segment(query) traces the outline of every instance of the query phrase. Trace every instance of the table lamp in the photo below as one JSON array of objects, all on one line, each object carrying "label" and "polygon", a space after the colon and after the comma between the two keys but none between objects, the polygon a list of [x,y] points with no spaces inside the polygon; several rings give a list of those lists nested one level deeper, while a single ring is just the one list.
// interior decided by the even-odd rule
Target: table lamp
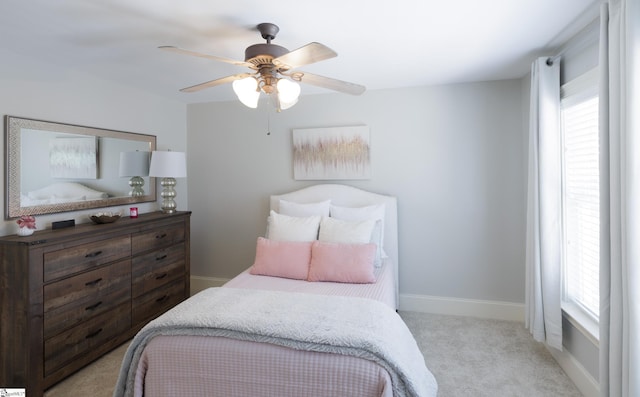
[{"label": "table lamp", "polygon": [[133,197],[140,197],[144,196],[144,181],[143,176],[148,176],[149,172],[150,152],[144,151],[129,151],[120,153],[119,174],[120,177],[132,177],[129,181],[129,185],[131,188],[129,195]]},{"label": "table lamp", "polygon": [[176,196],[175,188],[176,182],[175,178],[183,178],[187,176],[186,165],[186,156],[184,152],[162,151],[153,151],[151,154],[151,159],[149,172],[149,176],[162,178],[160,183],[163,188],[161,193],[162,201],[161,208],[163,213],[171,214],[176,212],[176,204],[174,200]]}]

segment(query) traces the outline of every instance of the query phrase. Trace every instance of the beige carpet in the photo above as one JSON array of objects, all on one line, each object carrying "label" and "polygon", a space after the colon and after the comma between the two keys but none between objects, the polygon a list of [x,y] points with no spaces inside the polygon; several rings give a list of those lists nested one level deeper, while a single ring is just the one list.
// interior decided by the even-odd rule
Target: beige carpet
[{"label": "beige carpet", "polygon": [[[437,379],[439,386],[439,397],[482,397],[513,396],[534,397],[581,396],[578,390],[554,360],[544,346],[534,341],[521,323],[409,312],[400,312],[402,317],[414,335],[423,353],[428,367]],[[47,391],[44,397],[63,397],[78,396],[111,397],[121,361],[128,344],[125,344]]]},{"label": "beige carpet", "polygon": [[539,397],[582,396],[579,391],[553,358],[544,345],[534,341],[522,323],[408,312],[401,312],[402,317],[412,332],[425,358],[427,366],[434,375],[439,385],[439,397],[483,397],[506,396]]}]

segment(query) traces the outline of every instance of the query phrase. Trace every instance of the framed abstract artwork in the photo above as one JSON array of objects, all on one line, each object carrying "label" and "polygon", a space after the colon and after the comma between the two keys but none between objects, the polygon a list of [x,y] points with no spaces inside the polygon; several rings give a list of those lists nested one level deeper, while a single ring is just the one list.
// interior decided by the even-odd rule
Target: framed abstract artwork
[{"label": "framed abstract artwork", "polygon": [[294,179],[299,180],[359,180],[370,179],[371,176],[369,126],[346,126],[339,127],[300,129],[293,129],[293,163]]},{"label": "framed abstract artwork", "polygon": [[97,137],[86,137],[84,138],[55,138],[50,141],[50,170],[52,178],[77,179],[96,179],[98,171],[97,167],[98,141]]}]

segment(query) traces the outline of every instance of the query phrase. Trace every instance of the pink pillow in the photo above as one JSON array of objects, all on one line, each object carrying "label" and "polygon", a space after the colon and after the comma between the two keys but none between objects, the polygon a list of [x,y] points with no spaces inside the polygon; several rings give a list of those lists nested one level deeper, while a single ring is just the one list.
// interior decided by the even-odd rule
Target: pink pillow
[{"label": "pink pillow", "polygon": [[257,241],[256,254],[254,263],[249,272],[255,275],[263,275],[303,280],[307,279],[310,261],[311,261],[311,242],[277,241],[259,237]]},{"label": "pink pillow", "polygon": [[361,244],[347,244],[318,241],[314,241],[311,248],[311,260],[308,277],[308,281],[329,281],[349,283],[375,283],[374,266],[374,262],[376,251],[376,244],[371,243]]}]

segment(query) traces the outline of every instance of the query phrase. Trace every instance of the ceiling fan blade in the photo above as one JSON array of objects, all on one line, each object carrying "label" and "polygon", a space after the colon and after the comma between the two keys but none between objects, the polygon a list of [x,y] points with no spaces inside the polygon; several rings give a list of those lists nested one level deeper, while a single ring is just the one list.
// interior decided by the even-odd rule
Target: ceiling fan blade
[{"label": "ceiling fan blade", "polygon": [[254,65],[247,62],[230,59],[196,52],[172,46],[160,46],[159,49],[192,56],[208,59],[216,61],[228,63],[240,66],[250,67],[254,68]]},{"label": "ceiling fan blade", "polygon": [[292,75],[293,79],[304,83],[345,93],[353,95],[360,95],[366,90],[365,86],[339,80],[304,72],[297,72]]},{"label": "ceiling fan blade", "polygon": [[206,82],[192,86],[180,89],[181,92],[196,92],[206,88],[208,88],[227,83],[233,82],[233,81],[248,77],[253,75],[253,73],[243,73],[229,76],[222,78]]},{"label": "ceiling fan blade", "polygon": [[337,53],[328,47],[322,44],[315,42],[313,42],[274,59],[273,63],[279,68],[286,70],[294,69],[298,67],[314,63],[337,56]]}]

